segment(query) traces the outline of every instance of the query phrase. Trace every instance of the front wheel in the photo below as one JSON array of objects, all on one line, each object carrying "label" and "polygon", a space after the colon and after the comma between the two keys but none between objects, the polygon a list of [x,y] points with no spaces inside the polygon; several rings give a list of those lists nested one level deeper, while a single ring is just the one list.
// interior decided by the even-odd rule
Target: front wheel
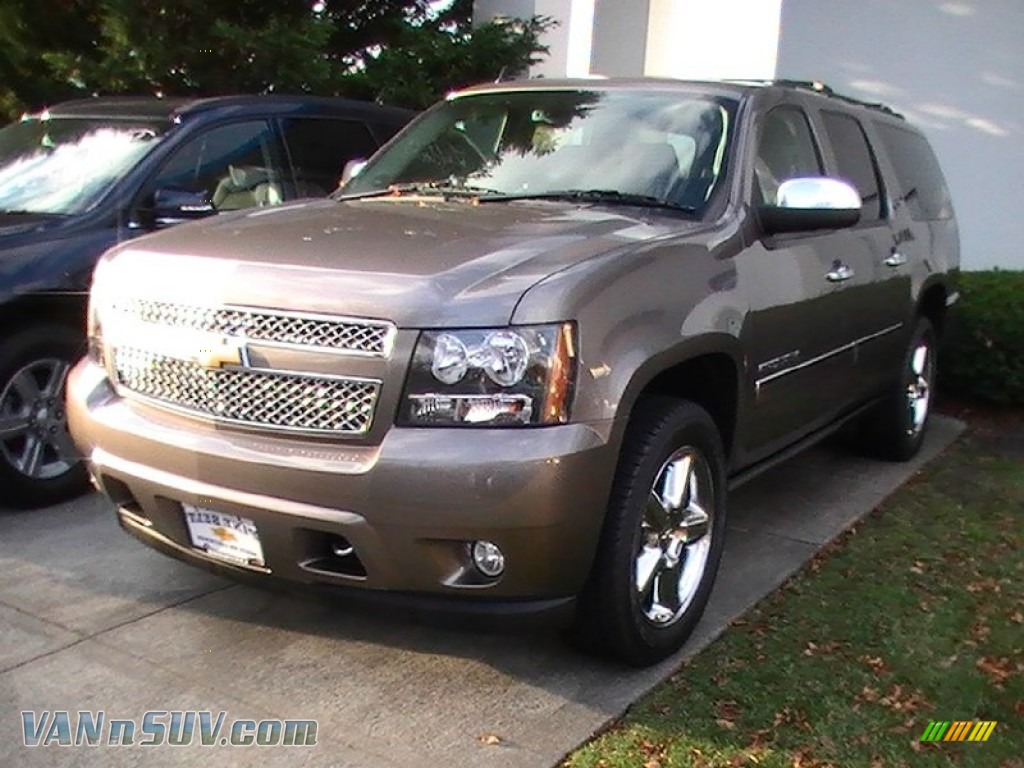
[{"label": "front wheel", "polygon": [[575,634],[581,645],[636,667],[654,663],[678,650],[696,627],[710,594],[724,543],[726,476],[724,454],[718,430],[708,413],[694,403],[654,397],[639,403],[627,431],[593,571],[581,598]]},{"label": "front wheel", "polygon": [[0,489],[0,506],[40,507],[61,501],[83,492],[87,487],[87,474],[80,457],[68,433],[65,409],[65,384],[69,368],[81,354],[81,344],[72,330],[55,324],[23,330],[4,340],[0,352]]}]

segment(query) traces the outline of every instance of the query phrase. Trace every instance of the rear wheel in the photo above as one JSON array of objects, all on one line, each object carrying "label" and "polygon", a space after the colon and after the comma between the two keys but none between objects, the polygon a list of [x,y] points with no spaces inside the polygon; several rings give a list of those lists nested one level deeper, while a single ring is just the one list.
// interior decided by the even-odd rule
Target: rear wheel
[{"label": "rear wheel", "polygon": [[641,402],[627,431],[602,535],[590,580],[581,598],[575,633],[578,641],[587,648],[636,666],[654,663],[679,649],[694,629],[707,603],[724,544],[725,504],[725,465],[721,438],[709,414],[694,403],[654,397]]},{"label": "rear wheel", "polygon": [[896,461],[906,461],[914,457],[922,445],[930,418],[933,399],[937,357],[937,342],[934,326],[927,317],[919,318],[902,362],[899,380],[885,400],[862,417],[858,426],[858,441],[866,451],[881,458]]},{"label": "rear wheel", "polygon": [[0,486],[4,489],[0,497],[0,506],[39,507],[58,502],[83,492],[87,487],[87,474],[80,457],[68,433],[65,408],[65,382],[70,367],[82,353],[82,346],[72,330],[58,325],[46,325],[24,330],[5,340],[0,351]]}]

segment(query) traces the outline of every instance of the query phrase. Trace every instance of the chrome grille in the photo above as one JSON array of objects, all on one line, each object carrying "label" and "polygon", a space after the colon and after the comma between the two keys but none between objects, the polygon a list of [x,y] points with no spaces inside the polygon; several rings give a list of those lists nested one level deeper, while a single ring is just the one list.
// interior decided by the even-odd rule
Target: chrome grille
[{"label": "chrome grille", "polygon": [[243,368],[207,369],[195,362],[177,359],[139,348],[121,347],[113,350],[112,363],[117,381],[123,388],[161,404],[211,418],[254,427],[342,435],[362,435],[370,429],[380,386],[380,382],[357,379]]},{"label": "chrome grille", "polygon": [[189,330],[242,337],[257,343],[305,347],[350,354],[383,357],[388,355],[395,326],[383,321],[343,318],[242,307],[207,307],[144,299],[125,298],[115,301],[110,309],[126,320]]}]

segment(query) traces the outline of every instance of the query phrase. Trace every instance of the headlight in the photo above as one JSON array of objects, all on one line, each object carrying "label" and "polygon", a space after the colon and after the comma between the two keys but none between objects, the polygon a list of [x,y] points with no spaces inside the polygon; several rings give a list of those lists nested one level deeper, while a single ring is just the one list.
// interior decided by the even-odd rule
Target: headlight
[{"label": "headlight", "polygon": [[103,329],[99,309],[102,302],[101,294],[103,283],[100,279],[105,262],[101,260],[94,269],[89,295],[87,314],[87,356],[102,367],[106,368],[106,362],[103,344]]},{"label": "headlight", "polygon": [[494,426],[544,425],[568,422],[576,357],[575,327],[571,322],[552,325],[460,330],[426,331],[420,335],[402,402],[399,421],[403,425]]},{"label": "headlight", "polygon": [[87,316],[87,354],[90,359],[105,368],[105,361],[103,348],[102,327],[100,320],[95,296],[90,294]]}]

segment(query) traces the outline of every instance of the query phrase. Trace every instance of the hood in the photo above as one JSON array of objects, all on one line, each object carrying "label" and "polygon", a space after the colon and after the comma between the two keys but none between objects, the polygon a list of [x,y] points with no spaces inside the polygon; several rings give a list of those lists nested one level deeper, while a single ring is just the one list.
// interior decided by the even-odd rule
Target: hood
[{"label": "hood", "polygon": [[472,203],[403,197],[340,202],[325,200],[208,219],[127,244],[106,257],[120,290],[171,301],[210,304],[233,304],[386,319],[404,327],[503,325],[508,322],[522,293],[544,277],[602,253],[672,234],[698,225],[656,210],[547,202]]}]

